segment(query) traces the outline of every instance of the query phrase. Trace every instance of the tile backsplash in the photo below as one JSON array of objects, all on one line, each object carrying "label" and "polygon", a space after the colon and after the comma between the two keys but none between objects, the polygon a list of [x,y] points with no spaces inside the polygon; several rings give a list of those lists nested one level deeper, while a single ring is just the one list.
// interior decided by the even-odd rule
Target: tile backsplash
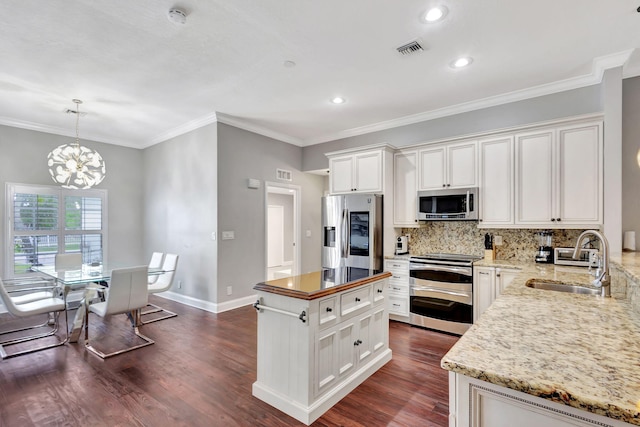
[{"label": "tile backsplash", "polygon": [[[496,246],[496,259],[523,261],[533,261],[538,247],[538,242],[536,236],[537,229],[478,229],[476,221],[446,221],[436,222],[427,222],[419,228],[408,228],[402,229],[402,235],[410,235],[409,246],[410,253],[418,255],[428,253],[452,253],[484,256],[484,237],[486,233],[496,236],[502,236],[503,242],[502,246]],[[573,247],[578,237],[583,230],[559,229],[553,230],[552,247]]]}]

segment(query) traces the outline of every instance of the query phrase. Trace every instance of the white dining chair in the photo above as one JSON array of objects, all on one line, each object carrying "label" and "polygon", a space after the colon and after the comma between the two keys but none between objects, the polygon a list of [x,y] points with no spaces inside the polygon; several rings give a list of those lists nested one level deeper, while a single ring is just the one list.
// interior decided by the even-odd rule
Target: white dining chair
[{"label": "white dining chair", "polygon": [[[105,301],[87,304],[85,316],[85,348],[103,359],[154,344],[153,340],[139,333],[140,317],[140,310],[147,305],[148,299],[147,279],[148,273],[148,265],[136,267],[112,270],[111,278]],[[144,343],[109,353],[105,353],[94,346],[89,339],[89,313],[94,313],[103,318],[109,315],[118,314],[130,314],[130,319],[136,336],[142,339]]]},{"label": "white dining chair", "polygon": [[[158,252],[153,252],[149,263],[149,269],[151,269],[160,268],[162,265],[164,257],[164,253]],[[152,284],[156,282],[158,279],[159,275],[149,275],[148,280],[148,284]]]},{"label": "white dining chair", "polygon": [[[162,265],[163,273],[157,276],[157,280],[155,282],[148,285],[148,290],[149,294],[155,294],[167,291],[172,287],[179,256],[175,254],[165,254]],[[177,314],[154,304],[148,303],[147,306],[154,307],[150,310],[141,312],[141,316],[145,316],[150,314],[163,312],[163,314],[140,322],[146,324],[178,316]]]},{"label": "white dining chair", "polygon": [[[0,278],[0,296],[8,312],[15,317],[32,317],[45,314],[53,313],[53,324],[49,325],[48,322],[42,324],[4,331],[0,332],[0,335],[7,335],[34,329],[47,328],[44,332],[36,333],[32,335],[22,336],[7,339],[0,342],[0,358],[6,359],[27,354],[59,346],[65,344],[68,339],[68,322],[66,308],[66,304],[63,298],[57,296],[61,292],[51,289],[51,297],[16,304],[15,298],[11,297],[4,283]],[[59,316],[61,312],[65,312],[65,338],[62,340],[58,339],[55,343],[45,345],[8,354],[5,349],[6,347],[25,342],[42,338],[49,337],[56,334],[59,328]]]}]

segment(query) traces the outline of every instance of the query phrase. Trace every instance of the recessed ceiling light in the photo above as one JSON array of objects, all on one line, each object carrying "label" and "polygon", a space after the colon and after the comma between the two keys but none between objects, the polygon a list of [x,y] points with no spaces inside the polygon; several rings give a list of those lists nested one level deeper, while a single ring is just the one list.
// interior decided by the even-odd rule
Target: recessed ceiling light
[{"label": "recessed ceiling light", "polygon": [[346,99],[342,97],[338,96],[333,98],[332,97],[331,102],[334,104],[342,104],[346,102]]},{"label": "recessed ceiling light", "polygon": [[463,68],[469,65],[473,62],[473,58],[469,57],[461,57],[451,63],[450,66],[453,68]]},{"label": "recessed ceiling light", "polygon": [[445,6],[438,6],[429,9],[424,15],[423,18],[427,23],[431,23],[436,22],[444,18],[448,11]]}]

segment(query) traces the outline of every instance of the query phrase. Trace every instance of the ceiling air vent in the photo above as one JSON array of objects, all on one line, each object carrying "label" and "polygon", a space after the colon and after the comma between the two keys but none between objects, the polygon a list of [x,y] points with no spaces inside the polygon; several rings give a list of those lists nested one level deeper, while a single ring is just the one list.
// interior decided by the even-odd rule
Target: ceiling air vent
[{"label": "ceiling air vent", "polygon": [[287,170],[280,169],[276,169],[276,178],[279,180],[288,181],[292,181],[292,172]]},{"label": "ceiling air vent", "polygon": [[413,41],[408,43],[397,48],[397,51],[403,55],[407,55],[415,53],[424,50],[420,43],[417,41]]}]

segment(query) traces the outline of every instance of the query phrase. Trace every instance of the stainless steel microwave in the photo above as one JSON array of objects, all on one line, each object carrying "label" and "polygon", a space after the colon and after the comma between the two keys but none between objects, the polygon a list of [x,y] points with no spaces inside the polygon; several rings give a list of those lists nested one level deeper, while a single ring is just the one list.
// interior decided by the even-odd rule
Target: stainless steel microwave
[{"label": "stainless steel microwave", "polygon": [[478,195],[479,191],[477,187],[468,187],[470,188],[446,189],[427,191],[419,191],[417,194],[417,218],[422,221],[445,220],[478,220]]}]

